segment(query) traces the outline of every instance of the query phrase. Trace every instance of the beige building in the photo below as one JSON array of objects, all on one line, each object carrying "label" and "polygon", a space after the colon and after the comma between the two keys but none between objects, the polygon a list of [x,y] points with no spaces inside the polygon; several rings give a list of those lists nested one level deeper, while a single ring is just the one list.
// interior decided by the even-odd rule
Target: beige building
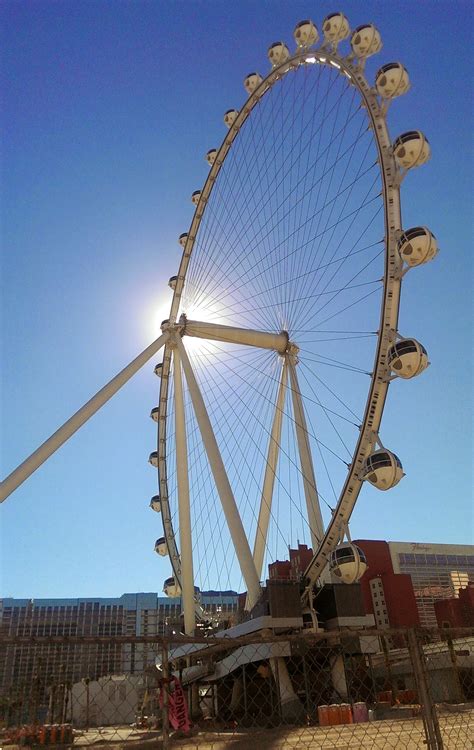
[{"label": "beige building", "polygon": [[437,623],[434,608],[434,602],[443,599],[457,597],[459,588],[467,586],[468,581],[474,581],[474,545],[458,545],[409,542],[388,542],[394,573],[407,573],[411,576],[417,604],[421,626],[436,627]]}]

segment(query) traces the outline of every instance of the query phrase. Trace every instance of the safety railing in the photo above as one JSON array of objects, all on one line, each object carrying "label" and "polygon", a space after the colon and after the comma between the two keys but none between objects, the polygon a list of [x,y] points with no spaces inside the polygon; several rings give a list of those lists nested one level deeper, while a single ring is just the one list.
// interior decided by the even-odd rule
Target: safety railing
[{"label": "safety railing", "polygon": [[2,747],[21,745],[87,746],[100,743],[188,748],[282,748],[423,748],[455,750],[468,747],[474,733],[474,629],[446,630],[399,629],[395,630],[342,630],[292,634],[256,633],[244,638],[175,636],[171,639],[152,636],[71,636],[43,637],[11,636],[0,638],[0,737]]}]

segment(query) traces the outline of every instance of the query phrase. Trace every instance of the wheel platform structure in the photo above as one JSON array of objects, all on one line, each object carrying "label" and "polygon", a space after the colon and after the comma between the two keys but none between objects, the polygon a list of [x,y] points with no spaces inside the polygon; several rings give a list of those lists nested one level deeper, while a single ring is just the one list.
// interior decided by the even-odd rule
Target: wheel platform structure
[{"label": "wheel platform structure", "polygon": [[379,32],[370,23],[352,32],[349,55],[341,53],[340,44],[350,33],[344,14],[333,14],[323,21],[324,42],[316,48],[318,33],[311,20],[295,27],[296,50],[292,55],[283,41],[272,44],[268,52],[272,67],[266,78],[251,72],[243,82],[249,97],[240,110],[228,109],[223,118],[228,129],[221,145],[206,152],[210,170],[204,186],[191,194],[195,210],[189,230],[178,238],[183,250],[178,272],[168,283],[174,291],[169,317],[161,327],[169,335],[162,362],[154,370],[160,377],[159,404],[152,414],[159,426],[155,462],[159,478],[159,501],[164,533],[160,554],[168,554],[173,572],[164,591],[183,596],[186,632],[194,631],[195,619],[203,616],[198,591],[245,586],[248,610],[258,602],[265,566],[305,539],[315,553],[305,572],[303,597],[309,602],[311,589],[326,576],[331,555],[349,534],[348,524],[365,480],[385,491],[404,477],[400,459],[382,445],[379,432],[389,385],[394,377],[411,378],[429,365],[424,346],[398,333],[401,281],[407,271],[432,259],[437,251],[435,236],[426,227],[402,228],[399,188],[407,172],[429,159],[429,143],[420,131],[409,131],[392,142],[387,125],[388,104],[411,87],[407,71],[399,62],[382,66],[372,86],[365,77],[365,60],[383,46]]}]

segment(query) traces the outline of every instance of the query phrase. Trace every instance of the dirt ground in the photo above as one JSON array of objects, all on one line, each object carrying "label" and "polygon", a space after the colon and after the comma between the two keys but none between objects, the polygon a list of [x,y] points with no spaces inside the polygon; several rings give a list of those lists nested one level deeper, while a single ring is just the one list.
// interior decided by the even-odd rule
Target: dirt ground
[{"label": "dirt ground", "polygon": [[[170,735],[169,748],[179,750],[365,750],[427,750],[422,721],[419,717],[399,720],[383,720],[360,724],[331,727],[283,727],[276,729],[254,729],[223,732],[199,732],[188,738]],[[74,744],[81,747],[104,743],[119,750],[150,750],[163,747],[160,731],[151,734],[127,727],[121,728],[113,727],[87,731],[76,737]],[[439,721],[445,750],[474,750],[474,709],[466,712],[440,716]]]}]

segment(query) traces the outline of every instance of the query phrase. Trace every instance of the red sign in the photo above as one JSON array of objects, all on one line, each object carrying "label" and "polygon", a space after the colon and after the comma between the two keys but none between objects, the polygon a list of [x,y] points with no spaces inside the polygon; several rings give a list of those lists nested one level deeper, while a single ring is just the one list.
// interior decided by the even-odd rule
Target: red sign
[{"label": "red sign", "polygon": [[[169,688],[168,697],[168,711],[169,721],[171,725],[175,730],[179,730],[188,733],[191,727],[189,719],[185,695],[184,691],[180,682],[175,676],[172,676],[168,683]],[[163,707],[163,687],[160,690],[160,706]]]}]

